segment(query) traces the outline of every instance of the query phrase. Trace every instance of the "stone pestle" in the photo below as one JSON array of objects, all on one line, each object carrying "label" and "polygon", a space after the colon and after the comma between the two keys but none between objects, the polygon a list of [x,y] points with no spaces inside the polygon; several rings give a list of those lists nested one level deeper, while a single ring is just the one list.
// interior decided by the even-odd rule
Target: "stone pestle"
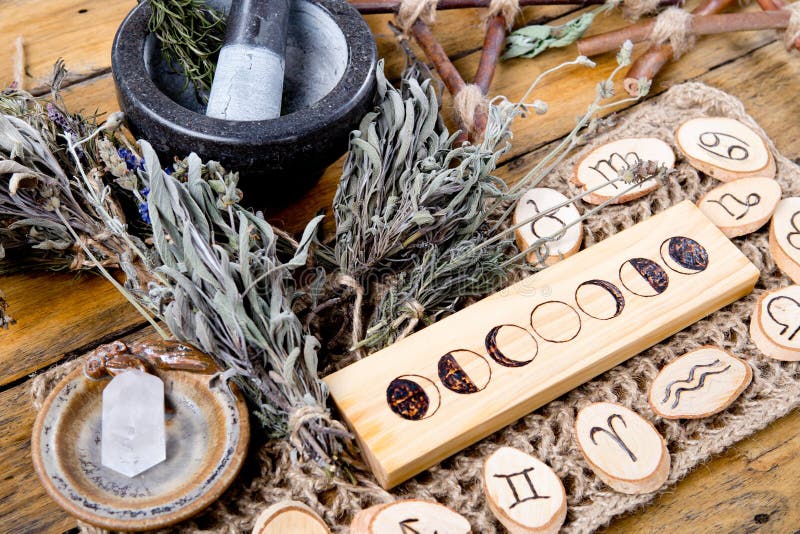
[{"label": "stone pestle", "polygon": [[231,4],[224,44],[220,51],[218,62],[208,101],[206,115],[214,118],[238,121],[256,121],[280,117],[284,74],[284,57],[291,0],[234,0]]}]

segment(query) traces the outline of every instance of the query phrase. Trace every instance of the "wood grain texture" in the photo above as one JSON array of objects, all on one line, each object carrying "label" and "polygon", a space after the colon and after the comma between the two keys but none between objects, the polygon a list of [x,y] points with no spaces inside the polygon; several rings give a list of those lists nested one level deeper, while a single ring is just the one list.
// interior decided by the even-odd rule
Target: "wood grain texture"
[{"label": "wood grain texture", "polygon": [[[760,272],[691,202],[685,201],[426,328],[421,331],[325,378],[334,401],[361,444],[362,452],[379,482],[388,489],[526,414],[751,291]],[[577,287],[590,280],[599,280],[610,286],[604,297],[616,301],[616,313],[611,317],[595,317],[584,311],[596,307],[576,300]]]},{"label": "wood grain texture", "polygon": [[0,277],[0,284],[9,304],[9,312],[18,323],[8,330],[0,330],[0,385],[6,384],[57,361],[67,354],[103,339],[109,339],[144,322],[142,318],[112,285],[100,276],[88,273],[77,276],[73,274],[33,273]]}]

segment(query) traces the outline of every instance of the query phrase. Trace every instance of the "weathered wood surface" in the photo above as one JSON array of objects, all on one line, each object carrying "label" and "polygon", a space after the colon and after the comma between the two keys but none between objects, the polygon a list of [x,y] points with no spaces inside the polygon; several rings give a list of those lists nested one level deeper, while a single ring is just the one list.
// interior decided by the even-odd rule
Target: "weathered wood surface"
[{"label": "weathered wood surface", "polygon": [[[646,509],[611,524],[610,532],[736,531],[759,532],[796,532],[800,523],[800,485],[800,410],[786,417],[701,468]],[[97,0],[6,0],[0,3],[0,86],[11,80],[13,43],[18,34],[25,38],[26,86],[42,88],[56,59],[63,56],[78,81],[66,93],[71,109],[110,111],[118,109],[110,70],[110,47],[115,29],[134,2]],[[772,31],[706,37],[679,61],[665,67],[650,93],[656,95],[672,85],[690,79],[704,82],[736,95],[786,156],[800,160],[800,121],[786,119],[800,116],[800,61],[788,56]],[[0,467],[4,473],[0,489],[0,514],[11,532],[57,532],[74,525],[44,494],[31,469],[28,441],[34,416],[27,399],[28,382],[10,384],[5,376],[0,382],[0,449],[4,452]],[[599,68],[566,70],[543,84],[537,97],[550,103],[550,113],[525,119],[515,127],[515,148],[498,172],[509,183],[517,181],[538,158],[546,145],[564,135],[592,97],[594,85],[614,67],[611,54],[598,58]],[[40,346],[37,369],[84,345],[96,344],[101,336],[112,332],[103,322],[126,312],[121,297],[103,313],[87,316],[86,308],[61,290],[72,283],[92,294],[94,302],[111,297],[113,289],[100,280],[87,277],[75,282],[70,275],[56,277],[60,282],[41,285],[29,282],[47,305],[43,315],[60,313],[77,318],[71,328],[91,331],[87,338],[71,348],[47,349],[70,328],[44,333],[38,328],[0,332],[0,355],[6,355],[6,345],[12,337],[17,346]],[[470,80],[477,65],[482,34],[480,9],[440,13],[433,29],[465,78]],[[515,60],[499,65],[490,94],[505,94],[511,99],[519,98],[530,83],[541,71],[575,55],[574,46],[561,51],[549,52],[534,60]],[[272,214],[272,220],[295,232],[320,209],[330,212],[330,204],[341,168],[334,164],[306,197]],[[388,16],[367,16],[391,77],[397,77],[404,61],[386,23]],[[573,10],[569,8],[525,8],[524,21],[545,21]],[[623,22],[617,15],[599,17],[592,34],[619,27]],[[12,296],[24,286],[20,278],[0,278],[0,288]],[[10,297],[12,312],[26,303]],[[444,105],[447,115],[453,107],[448,96]],[[334,225],[328,216],[325,229],[330,233]],[[645,49],[637,46],[635,56]]]}]

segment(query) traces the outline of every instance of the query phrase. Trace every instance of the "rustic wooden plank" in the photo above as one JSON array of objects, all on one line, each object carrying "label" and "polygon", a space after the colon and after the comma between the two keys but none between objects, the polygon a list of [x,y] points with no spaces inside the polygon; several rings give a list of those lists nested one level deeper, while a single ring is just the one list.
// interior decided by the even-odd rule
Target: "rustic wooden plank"
[{"label": "rustic wooden plank", "polygon": [[331,396],[361,445],[363,455],[381,485],[388,489],[451,455],[752,291],[760,271],[690,202],[685,201],[462,310],[374,354],[326,377]]},{"label": "rustic wooden plank", "polygon": [[797,482],[800,477],[800,411],[795,411],[730,449],[722,455],[694,471],[669,492],[663,493],[642,511],[638,511],[612,522],[607,532],[635,533],[640,532],[770,532],[796,533],[800,525],[800,486]]},{"label": "rustic wooden plank", "polygon": [[[96,74],[109,71],[111,44],[120,22],[135,5],[135,1],[79,0],[5,0],[0,21],[0,87],[4,87],[12,79],[14,42],[18,35],[22,35],[25,43],[26,71],[25,84],[27,88],[43,89],[51,74],[53,62],[62,56],[75,79],[83,79]],[[437,36],[449,54],[457,56],[479,49],[483,39],[483,25],[484,9],[464,9],[438,12],[435,29]],[[402,51],[387,23],[393,19],[393,15],[367,15],[365,19],[375,35],[380,57],[386,58],[387,71],[392,78],[398,76],[406,62]],[[574,6],[525,7],[520,20],[546,21],[574,9]],[[417,54],[422,52],[414,45]],[[91,25],[91,31],[87,31],[87,25]]]},{"label": "rustic wooden plank", "polygon": [[18,322],[7,330],[0,330],[0,385],[6,384],[59,360],[67,353],[77,350],[98,340],[107,338],[128,330],[142,323],[143,319],[109,282],[97,275],[91,274],[80,275],[39,272],[0,277],[0,284],[9,304],[9,312]]},{"label": "rustic wooden plank", "polygon": [[[0,457],[0,472],[2,476],[0,487],[0,515],[3,519],[3,531],[16,534],[62,532],[76,526],[75,519],[66,514],[47,494],[34,471],[31,457],[30,442],[33,426],[37,413],[31,403],[31,379],[23,383],[0,392],[0,449],[3,453]],[[156,339],[158,335],[150,328],[146,328],[126,336],[123,340],[130,343],[148,339]]]},{"label": "rustic wooden plank", "polygon": [[75,521],[52,501],[46,493],[33,469],[30,451],[31,434],[36,413],[30,403],[30,380],[0,393],[0,426],[3,430],[0,434],[0,449],[3,453],[0,457],[0,472],[2,472],[2,484],[0,484],[0,514],[3,518],[3,530],[11,533],[50,532],[62,532],[75,526]]}]

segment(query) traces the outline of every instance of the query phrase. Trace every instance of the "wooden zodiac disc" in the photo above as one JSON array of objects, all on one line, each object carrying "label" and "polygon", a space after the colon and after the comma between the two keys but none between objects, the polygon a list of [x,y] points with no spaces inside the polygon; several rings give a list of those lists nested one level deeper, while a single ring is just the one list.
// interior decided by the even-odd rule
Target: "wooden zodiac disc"
[{"label": "wooden zodiac disc", "polygon": [[780,201],[774,214],[769,235],[770,250],[777,265],[793,282],[800,283],[800,197],[790,197]]},{"label": "wooden zodiac disc", "polygon": [[509,447],[501,447],[486,459],[482,473],[484,491],[490,508],[499,521],[513,534],[554,534],[558,532],[567,516],[566,491],[561,481],[551,468],[536,458],[517,449]]},{"label": "wooden zodiac disc", "polygon": [[454,534],[467,534],[471,532],[470,524],[463,516],[440,504],[433,502],[418,500],[401,500],[393,503],[374,506],[357,513],[350,525],[350,534],[411,534],[416,532],[421,533]]},{"label": "wooden zodiac disc", "polygon": [[642,161],[653,161],[672,169],[675,162],[674,153],[668,144],[656,138],[625,138],[596,147],[585,156],[578,164],[572,181],[587,191],[600,187],[582,198],[591,204],[600,204],[618,195],[623,195],[613,201],[614,204],[620,204],[640,197],[656,189],[659,184],[655,179],[649,179],[636,186],[620,181],[610,183],[604,187],[602,185],[616,179],[623,171]]},{"label": "wooden zodiac disc", "polygon": [[761,352],[768,356],[779,360],[792,361],[800,361],[800,286],[792,285],[780,289],[764,292],[757,301],[751,317],[750,334],[752,339]]},{"label": "wooden zodiac disc", "polygon": [[650,388],[648,402],[655,413],[666,419],[695,419],[710,416],[727,408],[751,382],[752,370],[747,363],[719,347],[705,346],[688,353],[667,364],[655,378]]},{"label": "wooden zodiac disc", "polygon": [[684,123],[676,130],[675,139],[679,149],[693,167],[723,182],[728,182],[751,176],[774,178],[776,170],[775,161],[764,139],[749,127],[734,119],[719,117],[706,117],[692,119]]},{"label": "wooden zodiac disc", "polygon": [[587,406],[580,410],[575,421],[575,437],[581,451],[590,466],[597,476],[616,491],[628,494],[638,494],[649,493],[661,487],[669,474],[670,458],[664,439],[649,422],[636,413],[623,406],[607,402],[599,402]]},{"label": "wooden zodiac disc", "polygon": [[[549,209],[568,201],[567,197],[558,191],[548,188],[534,188],[529,190],[520,198],[514,213],[514,225],[518,224],[540,213],[546,214],[535,220],[518,228],[516,232],[516,240],[520,251],[525,251],[537,241],[543,238],[559,237],[547,243],[547,255],[545,261],[545,265],[551,265],[564,258],[572,255],[578,251],[581,244],[583,233],[582,223],[578,223],[568,228],[561,234],[557,235],[565,226],[581,217],[575,205],[571,203],[554,210]],[[534,264],[539,263],[536,252],[532,251],[527,256],[527,261]]]},{"label": "wooden zodiac disc", "polygon": [[753,177],[738,180],[720,185],[700,198],[697,205],[710,220],[729,238],[745,235],[756,231],[766,223],[775,211],[781,197],[781,187],[773,178]]},{"label": "wooden zodiac disc", "polygon": [[285,533],[302,534],[330,534],[330,530],[322,519],[310,508],[303,503],[296,501],[284,501],[272,505],[261,513],[256,520],[252,534],[281,534]]}]

